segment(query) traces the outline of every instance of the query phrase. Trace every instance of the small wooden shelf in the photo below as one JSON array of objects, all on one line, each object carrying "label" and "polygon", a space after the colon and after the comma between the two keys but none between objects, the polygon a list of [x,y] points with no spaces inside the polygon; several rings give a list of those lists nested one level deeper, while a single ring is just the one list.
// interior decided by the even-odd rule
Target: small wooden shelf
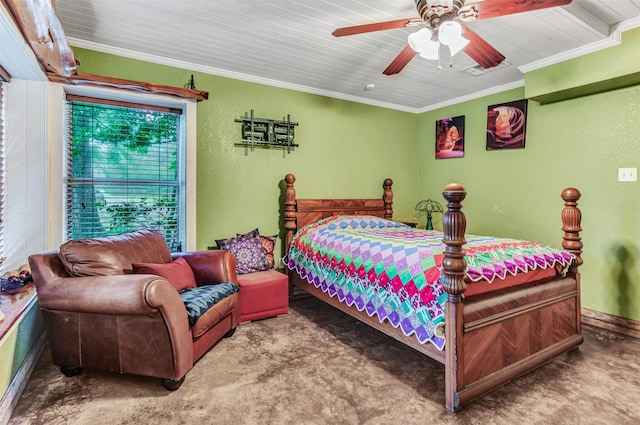
[{"label": "small wooden shelf", "polygon": [[0,341],[16,322],[20,317],[30,306],[36,297],[35,285],[32,283],[28,283],[21,288],[20,290],[9,293],[5,292],[0,293],[0,308],[4,315],[4,320],[0,321]]},{"label": "small wooden shelf", "polygon": [[245,113],[245,116],[234,120],[242,124],[242,137],[240,142],[235,144],[237,146],[249,147],[252,152],[255,147],[266,148],[274,148],[287,149],[287,153],[299,146],[295,142],[295,127],[299,124],[296,122],[291,122],[289,114],[285,120],[276,120],[256,118],[252,109],[250,115]]}]

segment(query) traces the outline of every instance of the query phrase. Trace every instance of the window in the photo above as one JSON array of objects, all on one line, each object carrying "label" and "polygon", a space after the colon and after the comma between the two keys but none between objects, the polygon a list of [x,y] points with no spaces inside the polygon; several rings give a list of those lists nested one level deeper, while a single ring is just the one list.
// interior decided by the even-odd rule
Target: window
[{"label": "window", "polygon": [[148,105],[132,104],[71,95],[67,95],[66,210],[66,238],[73,239],[117,234],[145,227],[159,229],[163,234],[171,251],[181,251],[185,239],[184,159],[184,138],[181,129],[181,110]]}]

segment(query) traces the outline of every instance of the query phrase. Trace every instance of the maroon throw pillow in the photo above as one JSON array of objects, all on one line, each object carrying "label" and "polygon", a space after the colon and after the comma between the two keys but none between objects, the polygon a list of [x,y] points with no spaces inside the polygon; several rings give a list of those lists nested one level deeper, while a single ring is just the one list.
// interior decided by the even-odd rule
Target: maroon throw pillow
[{"label": "maroon throw pillow", "polygon": [[275,268],[275,263],[274,250],[277,238],[277,235],[271,236],[264,236],[260,235],[260,239],[266,255],[270,268]]},{"label": "maroon throw pillow", "polygon": [[132,263],[133,273],[136,274],[151,274],[161,276],[171,283],[176,288],[177,292],[187,288],[194,288],[197,286],[192,269],[184,258],[179,257],[172,262],[163,264],[151,263]]}]

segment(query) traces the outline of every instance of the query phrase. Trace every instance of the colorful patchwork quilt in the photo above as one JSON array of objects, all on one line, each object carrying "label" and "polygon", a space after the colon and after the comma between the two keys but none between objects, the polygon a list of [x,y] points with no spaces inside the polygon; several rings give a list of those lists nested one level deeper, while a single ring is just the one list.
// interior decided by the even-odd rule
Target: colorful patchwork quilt
[{"label": "colorful patchwork quilt", "polygon": [[[441,267],[444,249],[443,233],[412,228],[406,225],[371,216],[333,216],[304,227],[297,232],[284,263],[313,285],[341,301],[383,321],[387,320],[407,336],[414,335],[422,343],[430,342],[442,351],[445,341],[434,332],[437,325],[444,322],[444,309],[447,295],[442,286],[444,277]],[[467,275],[471,281],[502,279],[509,274],[513,275],[540,268],[559,267],[566,269],[574,258],[573,254],[534,242],[500,238],[465,235],[467,243],[464,247],[468,266]]]}]

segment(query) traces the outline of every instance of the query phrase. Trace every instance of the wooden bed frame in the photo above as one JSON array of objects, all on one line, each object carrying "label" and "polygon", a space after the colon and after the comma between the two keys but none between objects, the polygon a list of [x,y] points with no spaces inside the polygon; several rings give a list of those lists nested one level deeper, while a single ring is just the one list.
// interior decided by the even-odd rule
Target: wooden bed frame
[{"label": "wooden bed frame", "polygon": [[[564,234],[562,247],[575,254],[576,258],[565,276],[547,279],[464,298],[466,286],[465,279],[466,262],[464,258],[466,219],[461,209],[466,192],[462,185],[454,183],[445,186],[443,194],[448,203],[443,219],[445,249],[443,267],[445,277],[444,288],[448,295],[445,311],[445,351],[440,351],[430,343],[420,344],[414,336],[405,336],[400,329],[345,304],[330,296],[303,279],[294,271],[289,271],[290,295],[294,285],[348,314],[445,365],[445,389],[446,409],[456,411],[464,404],[543,364],[556,356],[576,347],[582,343],[580,305],[580,279],[578,268],[581,264],[582,243],[580,236],[581,211],[576,207],[581,193],[575,188],[565,189],[561,195],[565,205],[561,215]],[[296,199],[295,176],[289,173],[286,177],[284,224],[286,231],[285,241],[287,250],[297,229],[321,219],[339,214],[370,215],[392,219],[392,179],[385,179],[383,199]]]}]

